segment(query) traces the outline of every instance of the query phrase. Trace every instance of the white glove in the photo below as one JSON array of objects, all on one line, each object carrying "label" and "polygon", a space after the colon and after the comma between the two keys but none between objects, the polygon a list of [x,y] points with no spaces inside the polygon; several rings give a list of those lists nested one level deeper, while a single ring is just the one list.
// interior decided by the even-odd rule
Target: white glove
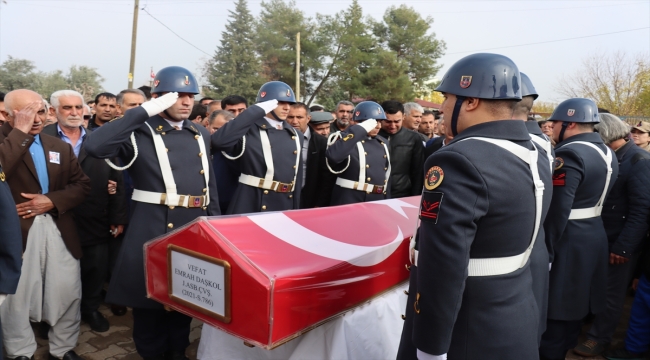
[{"label": "white glove", "polygon": [[374,119],[368,119],[358,124],[360,126],[365,129],[367,133],[368,133],[376,128],[377,124],[377,121]]},{"label": "white glove", "polygon": [[255,106],[257,106],[261,108],[265,111],[265,114],[268,114],[278,106],[278,101],[274,99],[275,100],[270,100],[262,102],[255,104]]},{"label": "white glove", "polygon": [[159,97],[151,100],[142,104],[141,107],[145,109],[150,117],[158,114],[164,111],[176,103],[178,96],[178,92],[171,92]]}]

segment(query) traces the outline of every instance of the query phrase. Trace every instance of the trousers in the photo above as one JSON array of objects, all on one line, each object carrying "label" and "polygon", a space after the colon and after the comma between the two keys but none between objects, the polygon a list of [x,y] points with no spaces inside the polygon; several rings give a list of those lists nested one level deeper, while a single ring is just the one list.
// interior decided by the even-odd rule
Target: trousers
[{"label": "trousers", "polygon": [[605,310],[595,316],[593,324],[587,333],[587,337],[591,339],[606,343],[611,342],[613,335],[621,315],[625,301],[626,292],[635,268],[636,262],[636,257],[624,264],[616,265],[608,265],[606,296],[607,301]]},{"label": "trousers", "polygon": [[8,296],[6,301],[0,307],[0,317],[2,321],[3,342],[9,359],[21,356],[31,357],[37,349],[37,345],[29,320],[36,322],[44,321],[50,325],[49,335],[49,351],[52,356],[59,358],[76,346],[80,327],[80,311],[81,287],[79,262],[68,251],[50,214],[37,215],[28,233],[26,249],[23,255],[22,273],[16,293]]},{"label": "trousers", "polygon": [[640,279],[637,288],[631,311],[629,324],[625,341],[625,345],[627,350],[634,353],[645,353],[650,347],[650,282],[644,274]]}]

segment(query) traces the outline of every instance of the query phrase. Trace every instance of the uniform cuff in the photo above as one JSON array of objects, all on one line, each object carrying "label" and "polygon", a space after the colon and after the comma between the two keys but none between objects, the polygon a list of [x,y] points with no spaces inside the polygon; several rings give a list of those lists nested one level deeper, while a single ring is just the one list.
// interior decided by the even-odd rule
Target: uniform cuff
[{"label": "uniform cuff", "polygon": [[420,360],[447,360],[447,355],[446,353],[441,355],[432,355],[424,352],[418,349],[417,350],[417,359]]}]

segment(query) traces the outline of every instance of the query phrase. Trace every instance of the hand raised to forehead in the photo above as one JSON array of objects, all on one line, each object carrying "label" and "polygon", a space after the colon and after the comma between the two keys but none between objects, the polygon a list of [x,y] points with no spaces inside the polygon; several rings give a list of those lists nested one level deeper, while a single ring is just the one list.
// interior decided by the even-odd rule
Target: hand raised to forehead
[{"label": "hand raised to forehead", "polygon": [[15,128],[25,133],[29,133],[34,123],[36,113],[38,112],[43,105],[42,101],[35,101],[27,104],[23,109],[19,110],[14,110],[14,128]]}]

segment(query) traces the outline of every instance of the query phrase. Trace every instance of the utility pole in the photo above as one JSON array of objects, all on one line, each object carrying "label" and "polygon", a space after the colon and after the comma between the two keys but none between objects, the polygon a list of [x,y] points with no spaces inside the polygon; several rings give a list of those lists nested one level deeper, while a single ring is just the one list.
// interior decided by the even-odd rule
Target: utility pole
[{"label": "utility pole", "polygon": [[297,101],[300,101],[300,34],[298,31],[296,39],[296,82],[295,93]]},{"label": "utility pole", "polygon": [[134,72],[135,60],[136,47],[137,31],[138,15],[139,7],[139,0],[135,0],[134,3],[133,21],[132,32],[132,39],[131,48],[130,63],[128,81],[128,89],[132,89],[133,87]]}]

